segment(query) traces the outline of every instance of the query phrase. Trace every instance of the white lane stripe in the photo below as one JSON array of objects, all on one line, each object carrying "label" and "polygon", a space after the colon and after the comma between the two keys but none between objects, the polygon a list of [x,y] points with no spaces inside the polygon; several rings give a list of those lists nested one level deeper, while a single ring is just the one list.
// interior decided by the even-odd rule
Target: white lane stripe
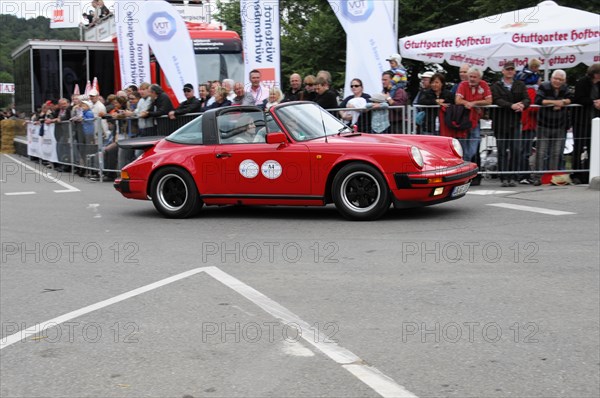
[{"label": "white lane stripe", "polygon": [[342,367],[369,386],[384,397],[416,398],[416,396],[410,392],[404,389],[402,390],[398,390],[398,386],[396,382],[375,368],[364,364],[355,364],[353,365],[343,365]]},{"label": "white lane stripe", "polygon": [[65,190],[55,190],[54,192],[58,193],[77,192],[81,191],[75,187],[68,184],[64,182],[59,179],[52,176],[48,173],[44,173],[20,161],[9,155],[4,155],[13,161],[34,172],[42,176],[47,180],[58,184],[67,189]]},{"label": "white lane stripe", "polygon": [[516,210],[525,211],[543,214],[550,215],[558,216],[565,215],[573,215],[577,213],[555,210],[543,208],[519,205],[504,203],[495,203],[493,204],[488,204],[488,206],[491,206]]},{"label": "white lane stripe", "polygon": [[383,397],[399,397],[416,398],[416,396],[374,367],[366,365],[363,360],[350,351],[329,340],[327,336],[321,333],[316,334],[309,324],[278,303],[232,276],[215,267],[206,267],[205,272],[246,298],[273,316],[281,320],[284,324],[298,326],[301,332],[301,339],[312,345],[344,368]]},{"label": "white lane stripe", "polygon": [[318,336],[310,325],[281,305],[232,276],[215,267],[204,267],[194,269],[153,283],[68,313],[18,332],[0,340],[0,350],[31,336],[80,316],[125,300],[202,272],[205,272],[239,294],[245,297],[268,313],[284,322],[288,326],[298,326],[302,334],[301,338],[318,349],[324,354],[336,362],[383,397],[394,397],[417,398],[416,396],[374,367],[366,365],[364,361],[350,351],[329,340],[327,336],[318,331]]},{"label": "white lane stripe", "polygon": [[28,191],[26,192],[19,192],[5,193],[6,196],[14,196],[29,195],[33,195],[37,193],[33,191]]},{"label": "white lane stripe", "polygon": [[516,191],[512,191],[492,190],[475,190],[473,191],[468,191],[467,194],[474,195],[490,195],[507,194],[511,194],[516,193]]},{"label": "white lane stripe", "polygon": [[180,280],[204,271],[204,268],[199,268],[182,273],[127,292],[114,297],[85,307],[60,316],[18,332],[7,337],[3,337],[0,342],[0,350],[20,341],[32,335],[38,334],[47,329],[59,325],[72,319],[119,302],[136,296]]}]

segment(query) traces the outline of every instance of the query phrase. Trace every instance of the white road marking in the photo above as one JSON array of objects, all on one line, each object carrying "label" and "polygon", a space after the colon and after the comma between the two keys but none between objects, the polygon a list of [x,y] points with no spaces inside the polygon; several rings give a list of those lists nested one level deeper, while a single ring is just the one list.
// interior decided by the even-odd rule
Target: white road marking
[{"label": "white road marking", "polygon": [[517,192],[515,191],[511,191],[491,190],[476,190],[474,191],[469,191],[466,193],[473,195],[489,195],[508,194],[512,194]]},{"label": "white road marking", "polygon": [[13,161],[34,172],[42,176],[47,180],[58,184],[67,189],[64,190],[54,190],[55,193],[63,193],[80,192],[80,190],[75,187],[68,184],[64,182],[59,179],[52,176],[48,173],[44,173],[20,161],[9,155],[4,155]]},{"label": "white road marking", "polygon": [[99,212],[99,208],[100,204],[88,204],[88,205],[87,209],[91,209],[95,214],[93,218],[101,218],[102,216]]},{"label": "white road marking", "polygon": [[43,323],[38,324],[24,330],[3,338],[0,341],[0,350],[20,341],[32,335],[38,334],[45,330],[68,321],[72,319],[125,300],[188,277],[204,271],[204,268],[197,268],[190,271],[185,272],[159,281],[130,291],[106,300],[87,306],[52,319]]},{"label": "white road marking", "polygon": [[573,215],[578,213],[562,211],[543,208],[519,205],[504,203],[497,203],[493,204],[488,204],[488,206],[491,206],[516,210],[523,211],[538,213],[549,215],[557,216],[566,215]]},{"label": "white road marking", "polygon": [[26,192],[19,192],[5,193],[6,196],[14,196],[29,195],[33,195],[37,193],[33,191],[28,191]]},{"label": "white road marking", "polygon": [[283,348],[283,352],[288,355],[292,356],[301,357],[310,357],[315,356],[314,352],[307,348],[297,341],[288,341],[284,340],[283,343],[284,344]]},{"label": "white road marking", "polygon": [[[383,397],[417,398],[414,394],[406,390],[401,386],[400,386],[393,380],[375,368],[364,364],[350,364],[341,366],[378,393]],[[402,388],[399,391],[398,387]]]},{"label": "white road marking", "polygon": [[197,274],[202,272],[206,273],[252,302],[271,315],[279,319],[289,326],[293,325],[299,329],[299,337],[319,350],[344,368],[383,397],[393,397],[416,398],[416,396],[374,367],[368,365],[360,358],[350,351],[332,341],[325,335],[311,328],[309,324],[287,309],[251,287],[216,267],[211,266],[193,269],[167,278],[68,313],[2,338],[0,342],[0,350],[18,342],[32,335],[39,335],[42,331],[59,325],[72,319],[150,291]]},{"label": "white road marking", "polygon": [[363,360],[350,351],[329,340],[327,336],[312,329],[310,325],[287,309],[251,287],[216,267],[206,267],[205,272],[240,294],[260,307],[266,312],[279,319],[286,325],[296,324],[301,332],[300,337],[346,369],[361,381],[369,386],[383,397],[416,397],[415,395],[375,368],[365,364]]}]

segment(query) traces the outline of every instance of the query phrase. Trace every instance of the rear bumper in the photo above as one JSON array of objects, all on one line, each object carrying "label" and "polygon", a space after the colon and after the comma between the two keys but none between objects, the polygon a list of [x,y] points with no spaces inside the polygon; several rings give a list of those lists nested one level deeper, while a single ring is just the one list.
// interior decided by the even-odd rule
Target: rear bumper
[{"label": "rear bumper", "polygon": [[146,181],[144,180],[138,180],[120,179],[120,178],[115,180],[113,185],[116,190],[120,192],[123,196],[127,198],[134,199],[147,200]]}]

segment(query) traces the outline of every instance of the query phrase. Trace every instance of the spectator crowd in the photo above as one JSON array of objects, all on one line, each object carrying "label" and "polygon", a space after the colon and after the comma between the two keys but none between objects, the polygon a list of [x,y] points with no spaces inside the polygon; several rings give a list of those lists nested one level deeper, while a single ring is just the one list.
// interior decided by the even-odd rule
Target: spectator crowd
[{"label": "spectator crowd", "polygon": [[[157,135],[158,120],[186,123],[182,116],[227,106],[252,105],[267,111],[276,104],[293,101],[313,101],[359,132],[378,134],[397,134],[410,133],[448,136],[458,138],[463,148],[464,160],[480,163],[482,128],[482,119],[491,120],[497,155],[497,169],[502,186],[514,186],[518,183],[540,185],[542,170],[559,170],[567,168],[563,151],[568,131],[572,132],[574,144],[570,167],[573,182],[588,182],[591,119],[600,116],[600,64],[592,64],[585,75],[578,79],[574,89],[567,86],[565,70],[554,70],[549,81],[542,81],[539,60],[533,59],[519,72],[512,61],[505,62],[499,80],[487,83],[480,68],[464,64],[459,69],[460,82],[451,87],[447,84],[444,70],[426,71],[418,74],[420,85],[418,92],[411,96],[407,90],[407,71],[399,54],[393,54],[387,59],[390,68],[381,74],[381,92],[365,93],[360,77],[352,78],[349,95],[340,100],[338,90],[333,88],[331,74],[325,71],[303,77],[297,73],[292,74],[286,91],[263,84],[259,70],[249,72],[249,86],[228,79],[203,83],[197,87],[197,97],[192,84],[186,84],[183,90],[186,99],[176,107],[160,85],[147,83],[128,87],[104,98],[94,89],[86,95],[46,102],[31,119],[36,123],[45,124],[69,121],[73,123],[81,166],[90,151],[85,149],[97,144],[99,135],[104,142],[105,169],[119,169],[136,157],[133,151],[126,153],[118,149],[116,143],[119,139]],[[70,163],[66,151],[69,144],[69,131],[57,127],[56,134],[58,158],[61,163]]]}]

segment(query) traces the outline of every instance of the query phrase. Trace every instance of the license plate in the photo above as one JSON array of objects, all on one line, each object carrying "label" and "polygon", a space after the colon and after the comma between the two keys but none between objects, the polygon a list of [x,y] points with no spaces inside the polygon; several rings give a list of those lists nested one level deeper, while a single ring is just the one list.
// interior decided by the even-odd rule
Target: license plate
[{"label": "license plate", "polygon": [[452,192],[451,196],[454,197],[466,194],[470,186],[470,182],[463,185],[458,186],[454,187]]}]

